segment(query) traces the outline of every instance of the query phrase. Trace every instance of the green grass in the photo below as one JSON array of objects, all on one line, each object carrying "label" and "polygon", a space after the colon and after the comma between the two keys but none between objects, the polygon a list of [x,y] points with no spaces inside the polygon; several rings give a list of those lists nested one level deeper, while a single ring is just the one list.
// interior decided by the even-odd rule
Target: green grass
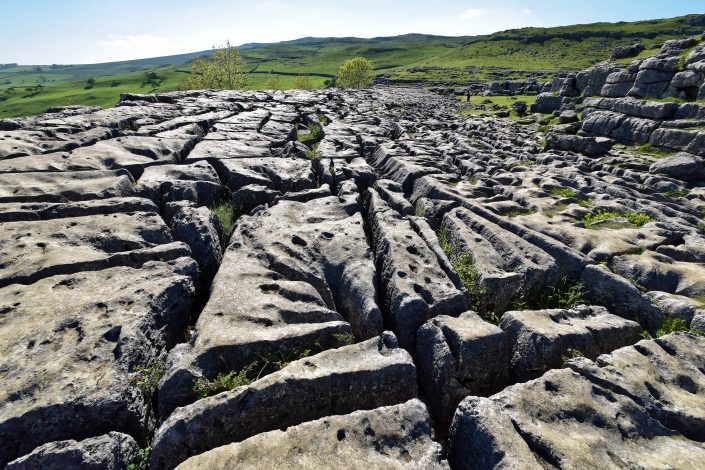
[{"label": "green grass", "polygon": [[127,465],[126,470],[149,470],[149,462],[151,458],[152,451],[152,447],[147,447],[139,449],[135,457],[131,463]]},{"label": "green grass", "polygon": [[568,348],[565,353],[565,354],[562,355],[562,361],[564,365],[570,360],[573,359],[577,358],[584,357],[584,355],[579,349],[575,348]]},{"label": "green grass", "polygon": [[[336,74],[341,64],[352,57],[363,56],[373,63],[377,75],[383,74],[397,80],[419,80],[429,84],[435,81],[463,84],[470,80],[496,80],[495,68],[504,69],[508,80],[527,78],[528,73],[539,70],[550,72],[565,70],[579,70],[609,58],[613,48],[640,40],[648,49],[640,55],[645,56],[658,52],[647,47],[669,40],[702,33],[702,26],[690,26],[686,17],[633,22],[601,23],[545,28],[527,28],[505,31],[486,36],[447,37],[416,34],[371,39],[349,38],[308,38],[267,45],[249,46],[239,50],[247,65],[249,83],[247,89],[288,89],[293,87],[297,75],[308,73],[315,87],[322,87],[325,80]],[[192,59],[209,51],[181,55],[102,64],[21,66],[0,69],[0,95],[9,87],[16,87],[20,93],[0,103],[0,118],[36,114],[52,106],[79,104],[108,107],[117,105],[120,92],[140,93],[153,91],[139,86],[146,71],[155,71],[166,79],[155,91],[161,92],[178,89]],[[24,98],[23,89],[41,84],[45,88],[35,96]],[[90,76],[96,79],[96,87],[84,89]],[[437,67],[428,70],[414,71],[416,67]],[[519,97],[530,105],[528,98]],[[575,39],[576,32],[583,37]]]},{"label": "green grass", "polygon": [[[676,151],[669,149],[654,147],[651,143],[646,143],[641,145],[632,147],[632,151],[642,154],[646,154],[657,158],[661,158],[673,155]],[[672,98],[667,101],[674,101]]]},{"label": "green grass", "polygon": [[232,233],[233,228],[237,220],[241,214],[234,206],[232,200],[226,200],[211,208],[211,211],[217,215],[221,221],[227,238],[229,238]]},{"label": "green grass", "polygon": [[584,197],[573,190],[569,188],[560,187],[558,188],[552,188],[548,191],[551,196],[557,197],[574,199],[577,203],[583,206],[591,206],[594,202],[592,199]]},{"label": "green grass", "polygon": [[661,326],[656,332],[656,337],[660,337],[674,332],[687,332],[693,334],[700,335],[698,336],[705,334],[697,330],[690,330],[686,321],[682,319],[668,316],[663,318]]},{"label": "green grass", "polygon": [[447,229],[442,229],[439,235],[439,242],[441,247],[450,261],[451,265],[458,275],[462,284],[467,291],[469,298],[469,305],[472,310],[479,311],[485,292],[484,288],[481,284],[481,277],[475,263],[472,253],[463,251],[454,245],[451,240]]},{"label": "green grass", "polygon": [[255,368],[256,364],[251,364],[238,372],[232,371],[225,374],[219,374],[212,382],[205,378],[199,378],[194,385],[194,392],[197,398],[200,399],[226,391],[232,390],[240,386],[248,385],[256,380],[256,373]]},{"label": "green grass", "polygon": [[624,212],[608,210],[600,210],[593,214],[588,214],[582,219],[587,228],[594,228],[594,225],[600,222],[618,218],[626,218],[630,224],[635,226],[640,227],[653,220],[651,217],[646,214],[640,213]]},{"label": "green grass", "polygon": [[[295,360],[310,356],[312,350],[304,349],[295,349],[287,352],[272,352],[261,356],[259,360],[253,362],[239,371],[232,371],[220,374],[212,381],[205,378],[199,378],[194,385],[194,394],[200,399],[250,384],[261,377],[282,369]],[[331,347],[338,347],[352,343],[353,339],[348,335],[334,335]],[[317,346],[322,350],[322,346]]]},{"label": "green grass", "polygon": [[499,211],[501,215],[508,217],[514,217],[533,214],[538,211],[532,209],[521,207],[523,208],[515,208]]},{"label": "green grass", "polygon": [[687,196],[690,192],[686,189],[674,189],[667,192],[666,191],[666,195],[674,199]]},{"label": "green grass", "polygon": [[588,303],[584,286],[581,282],[572,281],[567,276],[563,276],[556,285],[548,287],[537,292],[523,292],[514,299],[510,307],[511,310],[558,309],[567,309],[574,308],[580,305]]}]

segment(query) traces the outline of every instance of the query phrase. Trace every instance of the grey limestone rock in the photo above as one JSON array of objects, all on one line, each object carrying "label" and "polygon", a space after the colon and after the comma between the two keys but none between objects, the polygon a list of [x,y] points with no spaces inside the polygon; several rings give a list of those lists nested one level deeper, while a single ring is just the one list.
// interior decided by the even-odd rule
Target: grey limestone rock
[{"label": "grey limestone rock", "polygon": [[425,407],[419,400],[415,399],[403,404],[383,407],[368,411],[357,411],[348,415],[328,417],[291,427],[284,431],[272,431],[255,436],[241,442],[220,447],[191,458],[181,464],[178,469],[227,469],[235,467],[244,467],[253,469],[342,468],[362,470],[373,468],[398,469],[448,469],[447,463],[443,460],[440,445],[432,440],[431,422]]}]

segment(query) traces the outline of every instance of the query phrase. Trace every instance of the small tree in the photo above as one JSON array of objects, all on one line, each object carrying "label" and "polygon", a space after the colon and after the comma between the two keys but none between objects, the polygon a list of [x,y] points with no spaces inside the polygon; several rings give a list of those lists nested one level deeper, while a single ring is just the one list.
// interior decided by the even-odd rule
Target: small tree
[{"label": "small tree", "polygon": [[294,81],[293,88],[295,89],[310,90],[314,88],[311,78],[308,74],[303,74],[297,76]]},{"label": "small tree", "polygon": [[267,80],[265,85],[266,89],[273,90],[279,90],[281,87],[280,81],[277,75],[269,74],[271,75]]},{"label": "small tree", "polygon": [[141,87],[145,87],[149,86],[153,90],[158,88],[164,81],[164,77],[160,76],[157,72],[152,71],[144,74],[143,79],[140,85]]},{"label": "small tree", "polygon": [[96,85],[96,81],[95,78],[91,77],[90,78],[86,80],[86,86],[83,88],[87,89],[91,89]]},{"label": "small tree", "polygon": [[207,88],[220,89],[240,89],[245,87],[246,83],[246,75],[244,67],[244,62],[237,50],[228,40],[225,46],[214,51],[214,54],[208,57],[200,57],[195,59],[192,64],[192,72],[185,82],[187,88],[192,89],[203,89]]},{"label": "small tree", "polygon": [[373,79],[372,73],[373,69],[371,62],[362,57],[356,57],[345,62],[340,68],[336,83],[343,88],[356,88],[358,89],[367,88],[371,86]]}]

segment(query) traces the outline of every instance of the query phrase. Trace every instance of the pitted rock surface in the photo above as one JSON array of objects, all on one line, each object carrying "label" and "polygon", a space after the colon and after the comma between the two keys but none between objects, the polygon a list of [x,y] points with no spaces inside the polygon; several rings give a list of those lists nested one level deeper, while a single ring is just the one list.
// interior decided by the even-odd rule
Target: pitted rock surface
[{"label": "pitted rock surface", "polygon": [[[654,57],[623,68],[609,63],[557,79],[544,88],[532,112],[555,112],[561,123],[546,135],[538,126],[499,118],[462,116],[459,101],[421,89],[376,87],[369,90],[259,91],[190,91],[148,95],[126,94],[116,108],[61,107],[39,116],[0,121],[0,343],[4,359],[0,372],[0,464],[18,468],[62,463],[123,468],[140,448],[152,447],[151,469],[194,468],[331,466],[354,468],[696,467],[703,462],[703,336],[665,331],[705,329],[705,252],[703,171],[705,105],[689,100],[700,84],[702,46],[669,43]],[[616,142],[672,149],[668,158]],[[679,102],[648,101],[649,97],[682,97]],[[684,67],[669,58],[687,53]]]}]

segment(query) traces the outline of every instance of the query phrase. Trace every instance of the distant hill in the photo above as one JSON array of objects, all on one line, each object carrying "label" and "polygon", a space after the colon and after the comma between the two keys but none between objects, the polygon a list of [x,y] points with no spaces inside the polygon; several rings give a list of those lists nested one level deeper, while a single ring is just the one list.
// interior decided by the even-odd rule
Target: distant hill
[{"label": "distant hill", "polygon": [[[502,31],[490,35],[453,37],[419,34],[371,38],[322,38],[310,37],[276,43],[250,43],[239,46],[250,73],[249,88],[288,88],[297,74],[311,74],[314,84],[321,86],[326,77],[335,76],[341,63],[349,58],[360,55],[372,60],[377,74],[399,82],[406,81],[425,84],[461,84],[473,80],[490,80],[498,77],[519,78],[541,71],[548,75],[560,71],[581,69],[608,58],[614,47],[641,41],[648,48],[669,39],[701,34],[705,29],[705,15],[695,14],[680,17],[632,22],[598,23],[547,28],[526,28]],[[111,106],[115,104],[121,92],[143,92],[172,90],[178,88],[193,58],[211,53],[211,50],[169,56],[99,64],[11,66],[0,67],[0,117],[33,114],[55,105],[80,104]],[[154,90],[140,85],[146,72],[155,72],[165,79]],[[95,85],[87,88],[88,78],[95,78]]]}]

